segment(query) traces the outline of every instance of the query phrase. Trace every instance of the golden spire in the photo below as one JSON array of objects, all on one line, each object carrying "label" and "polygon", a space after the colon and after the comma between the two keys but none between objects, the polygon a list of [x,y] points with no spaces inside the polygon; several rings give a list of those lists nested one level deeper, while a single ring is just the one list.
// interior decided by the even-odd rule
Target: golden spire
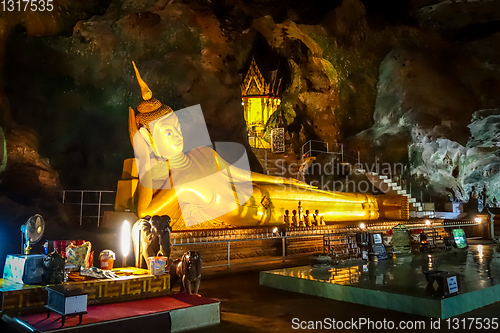
[{"label": "golden spire", "polygon": [[139,84],[141,89],[142,97],[146,101],[151,99],[152,97],[152,92],[149,88],[147,84],[143,81],[137,68],[134,61],[132,61],[133,66],[136,74],[137,80]]},{"label": "golden spire", "polygon": [[[149,123],[154,120],[165,115],[172,113],[173,111],[169,106],[164,105],[157,99],[152,97],[152,92],[147,85],[142,79],[136,66],[133,60],[132,63],[136,73],[137,80],[140,86],[142,95],[143,101],[138,104],[137,111],[139,112],[136,116],[135,113],[131,108],[129,111],[129,122],[135,122],[136,126],[133,130],[137,130],[143,126],[147,127],[149,130]],[[130,135],[135,134],[135,131],[132,131]]]}]

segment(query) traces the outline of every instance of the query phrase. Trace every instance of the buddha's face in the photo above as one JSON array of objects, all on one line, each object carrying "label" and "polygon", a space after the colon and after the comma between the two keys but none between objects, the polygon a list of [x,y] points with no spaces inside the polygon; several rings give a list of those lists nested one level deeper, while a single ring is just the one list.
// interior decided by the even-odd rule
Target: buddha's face
[{"label": "buddha's face", "polygon": [[183,138],[179,121],[174,112],[155,121],[150,127],[154,143],[160,155],[167,159],[173,158],[183,152]]}]

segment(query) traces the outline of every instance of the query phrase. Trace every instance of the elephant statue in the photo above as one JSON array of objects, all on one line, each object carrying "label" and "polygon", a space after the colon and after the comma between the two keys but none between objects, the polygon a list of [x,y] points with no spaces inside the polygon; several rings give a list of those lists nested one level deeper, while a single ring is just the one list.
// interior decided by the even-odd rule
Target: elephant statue
[{"label": "elephant statue", "polygon": [[181,285],[180,292],[184,291],[189,294],[198,294],[201,279],[202,261],[201,257],[198,252],[194,251],[188,251],[183,254],[182,259],[176,259],[170,267],[170,273],[171,279],[170,290],[178,279],[181,278]]},{"label": "elephant statue", "polygon": [[132,236],[134,245],[135,257],[135,266],[141,268],[148,268],[148,257],[159,256],[170,257],[171,249],[171,245],[170,234],[172,230],[170,226],[170,217],[166,215],[160,216],[156,215],[152,217],[147,216],[139,220],[133,225],[132,232]]},{"label": "elephant statue", "polygon": [[64,280],[65,259],[57,252],[55,251],[46,256],[43,260],[44,271],[42,276],[44,284],[61,284]]}]

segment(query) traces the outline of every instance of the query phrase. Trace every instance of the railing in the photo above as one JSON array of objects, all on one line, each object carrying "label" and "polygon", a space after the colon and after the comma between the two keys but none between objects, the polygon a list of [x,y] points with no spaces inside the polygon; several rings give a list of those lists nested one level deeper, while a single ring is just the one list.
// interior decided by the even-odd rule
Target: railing
[{"label": "railing", "polygon": [[[225,264],[212,265],[208,266],[203,266],[204,268],[215,267],[231,266],[231,243],[240,242],[271,240],[281,240],[281,256],[272,259],[246,260],[241,264],[275,261],[280,260],[284,262],[286,257],[286,240],[288,239],[308,237],[309,238],[321,237],[332,233],[332,230],[328,229],[324,229],[322,230],[306,230],[279,232],[270,232],[250,234],[217,235],[196,237],[176,238],[172,238],[172,246],[200,245],[207,244],[227,243],[227,260]],[[353,231],[359,229],[354,227],[348,227],[350,228],[334,229],[345,232],[346,230]]]},{"label": "railing", "polygon": [[215,235],[180,237],[175,237],[177,232],[171,233],[171,246],[181,246],[198,245],[227,243],[227,258],[226,263],[222,264],[202,266],[206,268],[213,267],[229,267],[236,264],[231,262],[231,243],[268,240],[281,240],[281,256],[276,256],[272,259],[246,260],[237,264],[246,264],[260,262],[279,261],[286,261],[286,243],[287,239],[300,238],[306,237],[311,238],[322,237],[326,235],[347,234],[354,234],[357,232],[384,232],[394,228],[397,224],[402,224],[408,227],[408,229],[425,229],[467,227],[481,225],[473,220],[454,220],[430,219],[431,223],[430,225],[425,224],[428,219],[423,219],[416,221],[400,221],[368,222],[361,223],[361,221],[354,224],[337,226],[324,226],[317,229],[308,229],[304,227],[291,228],[283,231],[282,227],[268,228],[270,231],[263,232],[230,234],[239,230],[229,229],[220,234]]},{"label": "railing", "polygon": [[[314,140],[310,140],[303,145],[302,144],[301,151],[301,157],[302,161],[307,157],[312,157],[317,155],[321,153],[327,153],[329,152],[328,143],[323,141]],[[314,145],[315,147],[312,146]]]},{"label": "railing", "polygon": [[81,226],[84,220],[97,220],[97,227],[99,227],[102,216],[105,210],[114,210],[116,191],[97,190],[63,190],[61,193],[61,200],[63,204],[67,204],[75,207],[75,211],[79,212],[79,222]]},{"label": "railing", "polygon": [[[303,163],[306,157],[311,157],[316,156],[319,154],[324,153],[336,155],[340,155],[341,163],[344,163],[344,158],[351,157],[344,153],[344,145],[340,143],[340,152],[329,151],[329,145],[327,142],[315,140],[310,140],[303,145],[302,144],[301,151],[301,158]],[[360,164],[360,155],[359,150],[357,153],[358,155],[355,163]],[[322,147],[318,148],[319,144]],[[313,147],[314,144],[317,147]]]},{"label": "railing", "polygon": [[[381,163],[379,157],[375,157],[375,161],[373,163],[368,163],[361,160],[360,151],[355,152],[357,156],[351,156],[345,153],[343,144],[340,144],[340,152],[329,151],[329,147],[327,142],[315,140],[310,140],[301,147],[301,159],[303,164],[305,157],[317,155],[321,153],[325,153],[340,156],[340,163],[348,163],[356,166],[368,172],[375,172],[380,174],[381,170]],[[404,185],[401,178],[404,174],[392,174],[392,170],[390,167],[389,170],[390,174],[387,175],[401,186],[406,189],[406,185]],[[320,144],[327,148],[319,149],[314,149],[313,144],[319,145]],[[411,185],[409,188],[409,192],[411,195]],[[334,162],[332,159],[332,169]],[[367,166],[371,164],[371,168]]]}]

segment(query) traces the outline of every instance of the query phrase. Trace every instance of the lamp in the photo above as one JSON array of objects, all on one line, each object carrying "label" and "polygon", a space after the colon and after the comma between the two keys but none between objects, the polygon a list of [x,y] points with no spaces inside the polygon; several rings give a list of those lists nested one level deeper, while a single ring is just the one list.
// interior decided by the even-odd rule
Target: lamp
[{"label": "lamp", "polygon": [[366,224],[362,223],[359,225],[360,229],[365,229],[365,225]]},{"label": "lamp", "polygon": [[480,222],[481,224],[482,220],[480,217],[476,217],[475,220],[475,222],[479,224]]},{"label": "lamp", "polygon": [[430,220],[426,220],[425,222],[427,226],[430,226],[431,225],[431,221]]},{"label": "lamp", "polygon": [[129,253],[130,246],[131,240],[131,232],[129,223],[126,219],[122,225],[121,240],[121,248],[123,256],[123,261],[122,266],[125,267],[126,265],[126,259]]}]

